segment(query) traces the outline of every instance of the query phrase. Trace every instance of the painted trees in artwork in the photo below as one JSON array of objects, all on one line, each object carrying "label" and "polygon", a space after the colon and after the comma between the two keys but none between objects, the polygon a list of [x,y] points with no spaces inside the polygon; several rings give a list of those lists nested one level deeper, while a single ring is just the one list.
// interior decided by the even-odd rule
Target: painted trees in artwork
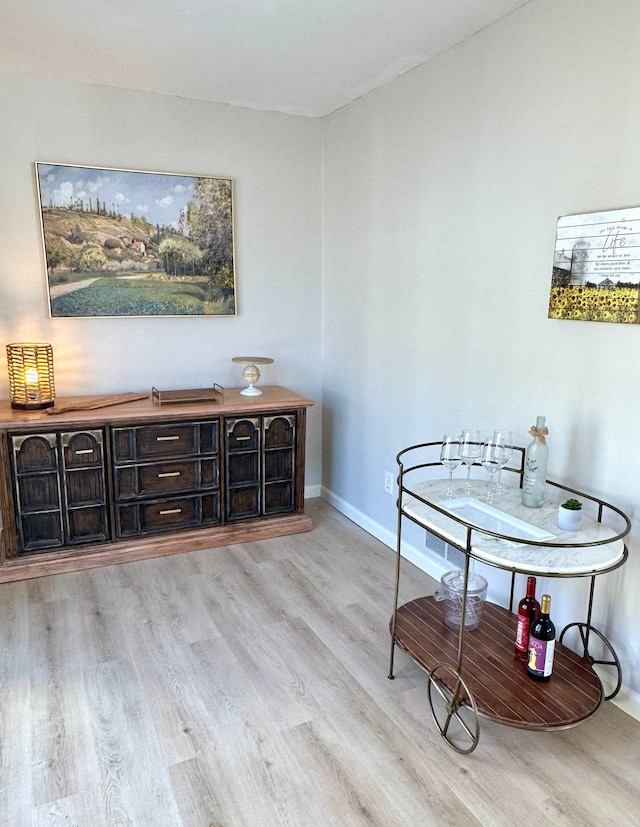
[{"label": "painted trees in artwork", "polygon": [[194,195],[187,208],[186,222],[189,232],[189,238],[202,250],[201,272],[208,276],[212,293],[230,294],[234,291],[231,181],[227,179],[195,178]]}]

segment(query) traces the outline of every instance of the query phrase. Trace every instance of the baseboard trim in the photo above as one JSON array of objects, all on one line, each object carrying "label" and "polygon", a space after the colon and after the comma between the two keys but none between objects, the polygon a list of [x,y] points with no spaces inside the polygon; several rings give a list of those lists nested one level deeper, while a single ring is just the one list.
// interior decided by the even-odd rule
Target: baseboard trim
[{"label": "baseboard trim", "polygon": [[[390,532],[375,521],[323,486],[321,496],[325,500],[348,518],[391,549],[396,552],[396,537],[395,532]],[[403,541],[401,551],[402,557],[415,565],[421,570],[438,581],[442,575],[451,567],[445,564],[441,565],[433,559],[422,549]]]},{"label": "baseboard trim", "polygon": [[[327,488],[322,485],[320,496],[337,510],[357,525],[394,551],[396,550],[396,534],[388,530]],[[421,570],[438,581],[442,574],[447,570],[446,566],[440,566],[422,550],[403,541],[401,551],[402,556]],[[623,684],[618,694],[611,702],[635,719],[640,721],[640,693],[635,692]],[[603,678],[604,685],[607,692],[606,683]]]}]

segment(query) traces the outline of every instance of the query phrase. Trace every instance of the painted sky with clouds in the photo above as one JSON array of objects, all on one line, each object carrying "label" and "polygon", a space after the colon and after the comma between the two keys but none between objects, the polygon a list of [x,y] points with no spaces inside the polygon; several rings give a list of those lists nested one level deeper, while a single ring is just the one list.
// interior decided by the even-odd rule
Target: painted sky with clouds
[{"label": "painted sky with clouds", "polygon": [[192,197],[194,178],[186,176],[59,165],[38,163],[37,168],[40,191],[41,204],[46,207],[51,203],[56,206],[67,207],[79,198],[86,203],[90,198],[95,206],[96,198],[105,203],[108,211],[113,209],[123,215],[145,217],[150,223],[177,228],[180,214]]}]

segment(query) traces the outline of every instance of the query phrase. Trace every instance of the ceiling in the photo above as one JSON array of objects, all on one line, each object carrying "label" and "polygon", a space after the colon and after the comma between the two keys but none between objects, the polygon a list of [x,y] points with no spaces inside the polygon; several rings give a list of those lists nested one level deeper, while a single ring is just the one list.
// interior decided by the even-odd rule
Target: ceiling
[{"label": "ceiling", "polygon": [[325,116],[462,41],[533,0],[0,0],[0,66],[70,80],[153,92],[314,117]]}]

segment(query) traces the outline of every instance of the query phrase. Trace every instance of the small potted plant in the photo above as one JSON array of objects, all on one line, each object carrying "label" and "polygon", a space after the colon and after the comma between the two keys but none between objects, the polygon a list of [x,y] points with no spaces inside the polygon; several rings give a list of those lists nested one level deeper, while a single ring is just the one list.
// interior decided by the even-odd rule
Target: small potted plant
[{"label": "small potted plant", "polygon": [[582,504],[578,499],[570,498],[560,505],[558,509],[558,527],[563,530],[571,531],[575,531],[579,530],[581,524],[582,508]]}]

